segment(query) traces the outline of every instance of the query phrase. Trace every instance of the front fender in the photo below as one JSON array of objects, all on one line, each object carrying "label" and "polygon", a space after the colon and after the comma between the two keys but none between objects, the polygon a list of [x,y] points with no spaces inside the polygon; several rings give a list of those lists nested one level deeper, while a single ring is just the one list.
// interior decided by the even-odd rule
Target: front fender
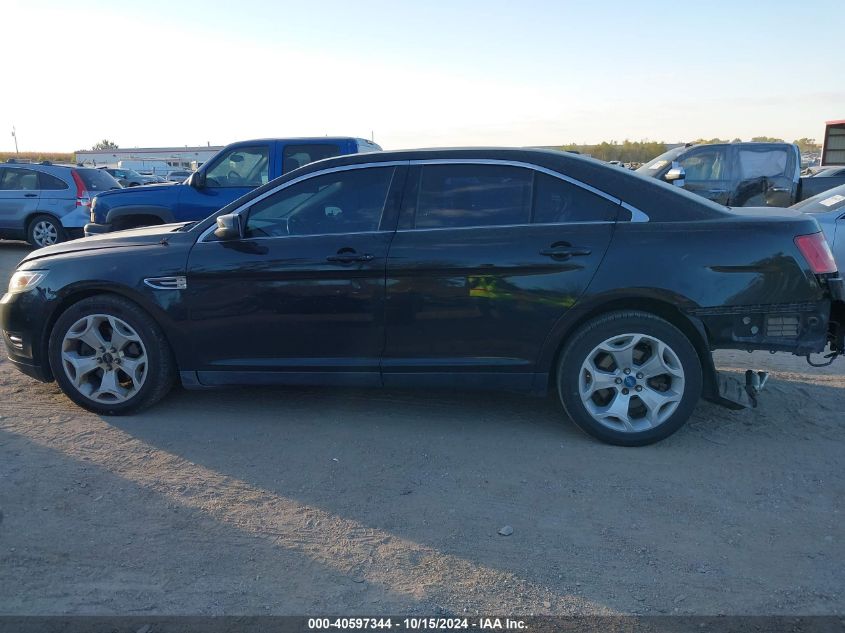
[{"label": "front fender", "polygon": [[159,218],[164,224],[171,223],[175,221],[174,215],[170,209],[166,207],[156,206],[139,206],[130,206],[114,208],[109,210],[106,216],[106,223],[112,224],[121,219],[134,216],[150,216]]}]

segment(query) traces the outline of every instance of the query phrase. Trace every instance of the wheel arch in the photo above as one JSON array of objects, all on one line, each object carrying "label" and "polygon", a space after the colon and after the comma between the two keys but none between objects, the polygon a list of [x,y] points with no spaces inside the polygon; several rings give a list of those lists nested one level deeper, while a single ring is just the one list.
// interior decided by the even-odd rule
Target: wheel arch
[{"label": "wheel arch", "polygon": [[611,295],[591,299],[588,304],[578,306],[569,311],[558,322],[545,342],[538,365],[539,372],[547,372],[549,378],[546,388],[552,390],[555,383],[558,363],[561,352],[570,335],[587,322],[604,314],[624,310],[636,310],[652,314],[665,320],[680,330],[692,343],[700,359],[704,381],[702,396],[709,397],[718,391],[718,383],[709,343],[709,334],[704,324],[698,319],[685,313],[679,306],[687,305],[692,306],[691,302],[681,297],[656,293],[643,294]]},{"label": "wheel arch", "polygon": [[126,300],[134,304],[157,323],[173,357],[174,362],[178,364],[174,346],[165,328],[161,326],[161,311],[155,309],[154,305],[140,297],[129,289],[111,286],[107,288],[99,286],[85,286],[72,289],[61,297],[45,322],[42,334],[39,355],[44,361],[45,373],[50,380],[54,379],[48,358],[49,343],[52,331],[59,318],[74,305],[85,299],[96,296],[111,296]]},{"label": "wheel arch", "polygon": [[[150,219],[158,220],[158,223],[165,224],[174,222],[175,218],[171,210],[165,207],[147,206],[127,206],[109,210],[106,217],[106,222],[110,224],[128,224],[134,220],[141,220],[146,221]],[[147,224],[133,224],[133,226],[143,226]],[[149,224],[154,224],[157,222],[153,222]]]},{"label": "wheel arch", "polygon": [[25,218],[23,224],[24,232],[28,234],[31,223],[37,216],[46,216],[51,218],[57,222],[60,228],[64,228],[60,218],[53,212],[46,210],[37,209],[28,214]]}]

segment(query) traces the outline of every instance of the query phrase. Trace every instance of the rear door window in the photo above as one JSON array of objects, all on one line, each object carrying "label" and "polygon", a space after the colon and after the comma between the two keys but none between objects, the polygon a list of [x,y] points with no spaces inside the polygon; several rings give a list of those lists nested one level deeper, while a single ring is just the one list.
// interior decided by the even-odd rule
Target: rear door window
[{"label": "rear door window", "polygon": [[415,229],[479,227],[526,224],[530,222],[530,213],[533,176],[531,171],[524,168],[501,165],[451,164],[447,165],[425,165],[422,169],[415,215]]},{"label": "rear door window", "polygon": [[535,176],[533,211],[533,223],[545,224],[612,221],[617,219],[619,205],[574,184],[538,171]]},{"label": "rear door window", "polygon": [[282,173],[285,174],[293,170],[315,161],[340,155],[340,149],[338,145],[334,144],[305,144],[301,145],[285,145],[283,152],[283,166]]},{"label": "rear door window", "polygon": [[2,180],[0,180],[0,190],[15,191],[25,190],[28,191],[38,190],[38,172],[30,169],[6,167],[2,175]]},{"label": "rear door window", "polygon": [[740,149],[738,153],[740,177],[742,180],[758,178],[770,178],[782,176],[786,173],[789,158],[789,154],[786,148],[768,148],[763,150],[751,149]]}]

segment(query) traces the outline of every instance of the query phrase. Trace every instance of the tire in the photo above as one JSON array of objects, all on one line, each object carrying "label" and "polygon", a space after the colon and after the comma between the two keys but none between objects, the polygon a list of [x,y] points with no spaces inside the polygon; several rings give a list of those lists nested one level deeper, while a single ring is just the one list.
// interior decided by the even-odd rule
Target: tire
[{"label": "tire", "polygon": [[27,242],[38,248],[45,247],[65,241],[67,237],[61,222],[53,216],[45,214],[40,214],[33,217],[27,225],[26,238]]},{"label": "tire", "polygon": [[51,370],[63,392],[75,403],[88,410],[101,415],[122,415],[137,412],[156,403],[168,393],[175,380],[175,365],[170,348],[158,324],[135,304],[125,299],[111,295],[99,295],[84,299],[73,305],[60,315],[51,332],[48,353]]},{"label": "tire", "polygon": [[556,377],[559,397],[566,412],[579,428],[603,442],[623,446],[642,446],[662,440],[674,433],[688,420],[701,395],[703,376],[700,359],[693,344],[685,334],[665,320],[646,312],[636,311],[618,311],[599,316],[580,327],[564,345],[559,358]]}]

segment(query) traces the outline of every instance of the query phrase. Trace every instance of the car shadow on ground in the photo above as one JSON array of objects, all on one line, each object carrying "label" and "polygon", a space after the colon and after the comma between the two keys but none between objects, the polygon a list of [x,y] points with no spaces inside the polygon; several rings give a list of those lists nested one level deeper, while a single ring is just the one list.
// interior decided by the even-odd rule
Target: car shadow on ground
[{"label": "car shadow on ground", "polygon": [[[806,557],[806,541],[791,541],[797,526],[823,540],[836,497],[819,493],[813,478],[837,468],[838,447],[819,451],[819,440],[836,439],[841,447],[842,428],[826,418],[825,409],[843,396],[840,388],[773,380],[771,399],[755,411],[732,412],[703,403],[685,429],[658,445],[633,450],[606,446],[585,437],[566,419],[554,399],[541,400],[506,394],[306,389],[247,389],[203,393],[177,392],[153,410],[131,418],[108,418],[108,423],[152,446],[300,505],[453,556],[482,569],[506,572],[559,596],[574,597],[625,612],[704,612],[733,586],[738,611],[771,604],[772,596],[791,587],[797,576],[812,579],[819,565]],[[816,464],[801,476],[785,473],[776,455],[793,462],[797,454]],[[820,408],[817,415],[808,413],[795,397],[802,389]],[[675,604],[679,586],[695,591],[696,596]],[[772,563],[772,544],[793,564]],[[512,537],[497,534],[505,524],[515,528]],[[756,538],[763,520],[766,538]]]}]

